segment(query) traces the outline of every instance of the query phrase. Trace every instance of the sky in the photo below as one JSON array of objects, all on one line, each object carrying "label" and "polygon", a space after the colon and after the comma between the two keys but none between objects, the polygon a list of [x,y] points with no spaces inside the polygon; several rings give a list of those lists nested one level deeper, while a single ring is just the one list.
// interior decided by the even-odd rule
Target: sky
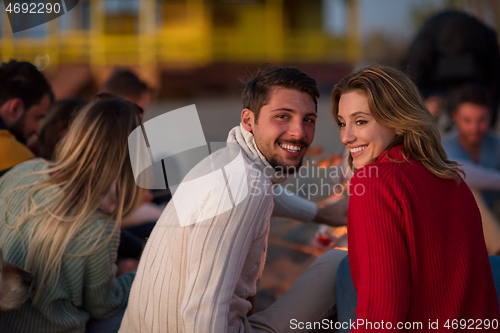
[{"label": "sky", "polygon": [[[433,6],[438,7],[443,5],[444,0],[358,0],[360,7],[360,16],[362,36],[366,38],[372,31],[377,30],[382,31],[390,35],[395,35],[403,37],[411,37],[415,32],[412,23],[411,14],[412,6]],[[330,31],[340,34],[344,34],[346,27],[346,10],[344,0],[323,0],[324,10],[324,17],[325,27]]]}]

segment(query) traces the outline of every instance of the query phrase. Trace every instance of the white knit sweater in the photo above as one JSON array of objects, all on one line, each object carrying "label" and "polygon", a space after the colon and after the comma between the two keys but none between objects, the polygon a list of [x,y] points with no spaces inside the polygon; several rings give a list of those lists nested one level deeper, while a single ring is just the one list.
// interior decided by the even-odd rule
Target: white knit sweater
[{"label": "white knit sweater", "polygon": [[[287,180],[265,172],[272,169],[257,147],[252,134],[237,126],[229,132],[228,142],[237,144],[242,151],[248,188],[248,194],[242,202],[220,215],[181,228],[173,199],[167,206],[146,245],[132,288],[127,309],[120,328],[121,333],[139,332],[204,333],[244,332],[250,330],[246,315],[252,306],[244,298],[256,294],[256,282],[263,270],[266,252],[270,217],[273,207],[272,185]],[[228,164],[228,149],[217,151],[198,164],[185,178],[192,179],[207,174],[208,169],[216,171]],[[189,206],[176,209],[189,209],[194,218],[210,207],[218,193],[212,192],[204,198],[198,197],[195,202],[189,202]],[[231,187],[233,194],[243,189],[244,183],[238,188]]]}]

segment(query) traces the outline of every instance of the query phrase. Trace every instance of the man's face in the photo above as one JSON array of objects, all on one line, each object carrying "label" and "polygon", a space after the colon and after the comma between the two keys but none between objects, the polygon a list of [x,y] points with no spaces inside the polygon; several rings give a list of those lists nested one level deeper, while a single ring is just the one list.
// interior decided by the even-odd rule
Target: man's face
[{"label": "man's face", "polygon": [[40,122],[45,115],[47,110],[50,105],[51,101],[49,95],[45,95],[38,104],[32,105],[27,111],[26,109],[20,119],[9,128],[9,131],[15,136],[17,140],[25,144],[32,135],[36,134],[40,134]]},{"label": "man's face", "polygon": [[292,89],[277,87],[272,87],[270,91],[270,96],[268,104],[263,106],[260,111],[257,122],[253,122],[252,131],[258,148],[273,167],[277,168],[281,167],[284,172],[294,173],[295,169],[302,165],[302,160],[314,138],[315,130],[315,125],[317,116],[316,107],[312,97],[309,94]]},{"label": "man's face", "polygon": [[[122,98],[130,102],[135,104],[144,110],[146,110],[150,104],[151,100],[151,94],[150,92],[146,90],[136,96],[119,96]],[[141,117],[142,119],[142,114]]]},{"label": "man's face", "polygon": [[487,106],[474,104],[467,102],[459,105],[457,109],[453,114],[453,118],[457,126],[461,140],[468,145],[480,145],[488,131],[489,130],[490,116],[489,110]]}]

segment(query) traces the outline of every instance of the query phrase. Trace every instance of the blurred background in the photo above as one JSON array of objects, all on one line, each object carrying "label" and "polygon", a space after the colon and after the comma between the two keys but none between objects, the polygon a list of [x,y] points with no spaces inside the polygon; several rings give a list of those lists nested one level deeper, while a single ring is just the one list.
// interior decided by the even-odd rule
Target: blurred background
[{"label": "blurred background", "polygon": [[[498,33],[500,26],[500,0],[139,0],[81,0],[74,8],[64,15],[50,22],[13,34],[5,10],[1,16],[0,53],[2,63],[12,59],[32,62],[44,73],[51,83],[57,100],[72,97],[93,98],[115,68],[131,69],[151,88],[153,95],[145,114],[146,120],[168,111],[191,104],[196,104],[207,142],[225,141],[229,130],[238,124],[242,107],[239,96],[244,86],[242,80],[262,66],[293,65],[316,79],[321,92],[318,108],[319,119],[309,161],[331,165],[338,163],[343,150],[338,130],[329,112],[329,95],[336,83],[355,68],[374,63],[401,67],[413,40],[426,21],[445,9],[461,10],[478,19]],[[330,231],[331,243],[317,244],[318,225],[273,219],[266,266],[257,297],[257,310],[264,308],[286,291],[296,277],[318,255],[330,247],[347,247],[345,227]],[[317,201],[326,197],[321,195],[310,199]]]},{"label": "blurred background", "polygon": [[[236,0],[81,0],[74,8],[64,15],[45,24],[13,34],[5,10],[2,16],[0,48],[3,62],[14,59],[33,62],[51,81],[57,100],[74,96],[92,97],[115,67],[130,68],[155,91],[152,103],[145,114],[147,118],[178,107],[195,103],[199,110],[205,132],[208,141],[224,141],[230,128],[238,123],[241,106],[238,98],[243,86],[240,80],[264,64],[297,66],[317,80],[322,94],[320,108],[322,121],[315,144],[323,143],[325,154],[341,151],[336,130],[328,111],[328,96],[336,82],[357,67],[374,62],[395,66],[399,65],[416,33],[427,19],[443,9],[460,9],[478,18],[496,30],[500,23],[500,1],[494,0]],[[210,115],[202,115],[206,110]]]}]

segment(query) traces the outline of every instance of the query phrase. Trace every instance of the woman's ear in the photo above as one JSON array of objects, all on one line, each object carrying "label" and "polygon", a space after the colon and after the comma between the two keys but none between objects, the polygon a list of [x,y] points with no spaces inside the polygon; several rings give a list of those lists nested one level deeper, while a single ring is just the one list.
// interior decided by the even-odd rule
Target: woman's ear
[{"label": "woman's ear", "polygon": [[253,127],[255,123],[254,121],[255,116],[253,112],[250,109],[246,108],[242,110],[241,117],[241,121],[243,128],[247,131],[252,133]]}]

